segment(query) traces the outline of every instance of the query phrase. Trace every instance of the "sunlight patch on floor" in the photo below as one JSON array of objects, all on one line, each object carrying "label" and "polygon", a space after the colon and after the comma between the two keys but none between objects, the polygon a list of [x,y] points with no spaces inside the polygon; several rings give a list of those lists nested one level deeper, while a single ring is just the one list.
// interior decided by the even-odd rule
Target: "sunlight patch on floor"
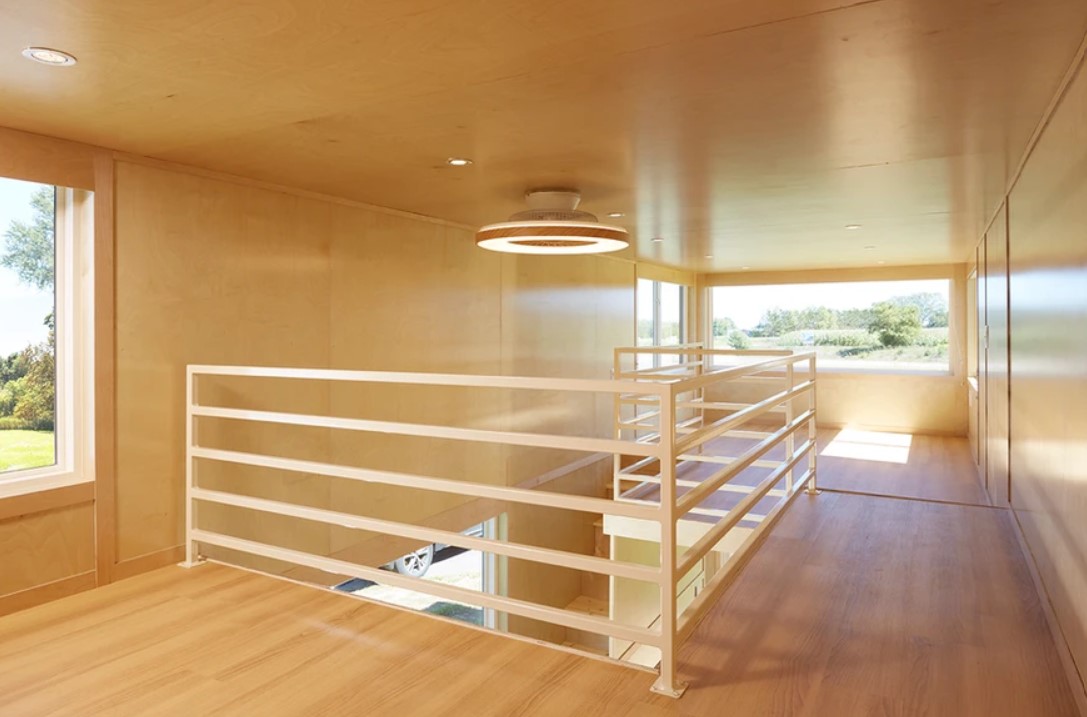
[{"label": "sunlight patch on floor", "polygon": [[821,455],[831,457],[900,464],[907,464],[913,437],[909,434],[904,434],[843,428],[824,449]]}]

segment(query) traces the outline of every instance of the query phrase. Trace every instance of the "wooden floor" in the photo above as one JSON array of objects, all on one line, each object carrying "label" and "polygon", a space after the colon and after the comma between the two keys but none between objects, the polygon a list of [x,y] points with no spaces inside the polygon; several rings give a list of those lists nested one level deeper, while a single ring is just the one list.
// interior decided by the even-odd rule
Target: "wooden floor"
[{"label": "wooden floor", "polygon": [[[681,672],[691,685],[685,698],[675,701],[649,694],[652,675],[306,587],[211,564],[194,569],[168,568],[0,619],[0,716],[113,715],[286,715],[509,715],[780,716],[927,715],[963,717],[1074,717],[1075,709],[1035,591],[1005,510],[826,491],[818,497],[800,496],[682,652]],[[886,469],[879,462],[836,474],[821,462],[823,478],[840,485]],[[917,486],[927,480],[904,472],[897,485]],[[942,458],[928,458],[929,466],[951,465]],[[937,455],[938,447],[916,455]]]},{"label": "wooden floor", "polygon": [[934,715],[958,717],[1075,717],[1077,712],[1034,587],[1005,510],[826,492],[816,497],[799,496],[760,551],[682,651],[683,670],[692,687],[681,703],[685,714],[726,715],[715,706],[728,705],[735,715],[792,715],[817,717],[847,715]]},{"label": "wooden floor", "polygon": [[[818,437],[819,453],[818,462],[820,486],[828,489],[976,505],[991,505],[989,500],[977,477],[969,442],[966,438],[882,433],[863,434],[852,441],[849,433],[834,429],[820,429]],[[839,454],[864,457],[843,457]]]}]

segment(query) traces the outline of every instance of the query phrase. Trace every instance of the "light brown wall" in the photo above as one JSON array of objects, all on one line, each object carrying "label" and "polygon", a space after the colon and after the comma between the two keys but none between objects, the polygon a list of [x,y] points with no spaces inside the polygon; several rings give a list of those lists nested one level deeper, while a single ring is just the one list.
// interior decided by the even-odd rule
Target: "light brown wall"
[{"label": "light brown wall", "polygon": [[1082,64],[1029,158],[1009,197],[1011,369],[1010,433],[1011,504],[1022,527],[1080,676],[1087,675],[1087,422],[1087,120],[1087,73]]},{"label": "light brown wall", "polygon": [[[850,426],[880,430],[927,434],[967,436],[968,426],[965,357],[966,266],[958,264],[941,266],[895,267],[833,271],[755,272],[705,275],[700,282],[705,286],[777,284],[946,278],[951,279],[949,322],[951,375],[936,376],[912,374],[821,372],[817,386],[817,400],[819,424],[830,427]],[[763,394],[754,392],[749,395],[736,395],[738,401]]]},{"label": "light brown wall", "polygon": [[[96,569],[95,532],[95,484],[83,484],[23,495],[0,497],[0,615],[91,587],[108,576],[101,576]],[[109,206],[110,198],[108,177],[109,153],[98,148],[0,128],[0,176],[43,183],[96,191],[96,210]],[[108,358],[113,344],[108,341],[101,346],[102,355]],[[104,285],[108,286],[109,272],[102,269]],[[109,402],[104,400],[103,407],[108,415]],[[100,457],[108,458],[108,451],[100,451]]]},{"label": "light brown wall", "polygon": [[[187,363],[224,363],[466,373],[608,378],[613,347],[632,342],[635,264],[606,257],[505,257],[476,248],[469,229],[343,202],[316,199],[126,159],[117,164],[117,552],[122,561],[169,553],[182,543],[184,368]],[[590,396],[573,404],[549,395],[507,394],[469,397],[462,389],[342,388],[303,396],[273,383],[267,388],[203,389],[235,405],[270,406],[288,399],[300,410],[410,421],[605,435],[611,420],[611,402]],[[566,514],[543,521],[530,510],[392,487],[215,468],[201,467],[201,482],[343,510],[459,530],[503,510],[509,513],[509,539],[591,554],[595,543],[591,516]],[[303,435],[211,423],[201,443],[238,442],[285,455],[482,482],[516,484],[555,469],[582,455],[443,442],[314,432]],[[238,535],[377,564],[407,552],[405,544],[343,529],[304,530],[270,519],[202,506],[201,524]],[[559,567],[541,571],[510,560],[508,582],[511,595],[564,606],[582,592],[582,575]],[[548,487],[601,496],[605,473],[591,466]],[[533,636],[559,640],[563,637],[534,624]]]},{"label": "light brown wall", "polygon": [[[13,609],[176,561],[182,533],[183,366],[190,362],[235,363],[604,377],[610,365],[610,349],[633,339],[633,262],[599,257],[547,260],[498,256],[476,249],[468,229],[404,214],[123,156],[92,147],[0,129],[0,175],[96,190],[98,483],[80,488],[0,501],[0,553],[7,571],[0,587],[0,609]],[[476,418],[524,427],[542,418],[582,429],[611,415],[604,404],[558,408],[505,396],[471,406]],[[484,455],[424,460],[417,468],[457,466],[473,479],[519,482],[568,458],[531,452],[493,451]],[[287,475],[275,478],[205,469],[204,478],[324,506],[346,498],[318,479]],[[212,442],[228,439],[322,458],[349,456],[351,451],[326,434],[290,440],[274,429],[251,432],[221,424],[204,430],[203,439]],[[289,398],[301,410],[339,410],[351,405],[350,396],[275,388],[206,386],[204,395],[258,407]],[[225,520],[245,535],[265,537],[284,533],[279,523],[204,507],[203,518],[221,526]],[[303,531],[287,538],[314,549],[336,551],[335,532]],[[565,575],[556,580],[555,603],[576,597],[578,579]],[[437,399],[446,416],[466,417],[464,401],[452,396]],[[567,479],[571,490],[596,493],[598,480],[575,476]],[[455,521],[441,510],[458,501],[438,498],[423,507]],[[591,530],[574,531],[585,545],[565,547],[592,551]],[[479,504],[468,511],[486,516],[505,506]]]}]

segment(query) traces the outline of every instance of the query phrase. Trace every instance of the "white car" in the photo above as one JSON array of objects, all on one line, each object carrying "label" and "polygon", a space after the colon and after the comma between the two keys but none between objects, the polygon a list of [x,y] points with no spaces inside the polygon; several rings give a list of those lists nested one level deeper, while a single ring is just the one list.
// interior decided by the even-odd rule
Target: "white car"
[{"label": "white car", "polygon": [[[433,562],[437,553],[452,546],[440,544],[431,544],[419,549],[383,566],[383,568],[414,577],[423,577]],[[483,537],[484,529],[482,522],[460,532],[464,535],[475,537]]]}]

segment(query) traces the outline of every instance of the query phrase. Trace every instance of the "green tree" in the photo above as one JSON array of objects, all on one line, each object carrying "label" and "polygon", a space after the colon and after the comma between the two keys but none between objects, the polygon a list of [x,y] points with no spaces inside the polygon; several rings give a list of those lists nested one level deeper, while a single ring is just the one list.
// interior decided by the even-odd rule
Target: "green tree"
[{"label": "green tree", "polygon": [[937,292],[926,292],[891,298],[890,302],[896,306],[917,307],[921,325],[928,328],[948,326],[948,308],[947,299],[941,294]]},{"label": "green tree", "polygon": [[775,307],[767,311],[756,328],[755,333],[760,336],[779,336],[799,329],[796,312]]},{"label": "green tree", "polygon": [[28,348],[23,352],[29,355],[30,369],[26,375],[16,381],[16,400],[11,412],[14,417],[22,421],[35,430],[54,430],[55,394],[55,367],[52,332],[50,340]]},{"label": "green tree", "polygon": [[713,336],[725,336],[736,329],[736,323],[730,318],[725,317],[721,318],[715,318],[713,321]]},{"label": "green tree", "polygon": [[875,304],[872,308],[873,318],[868,328],[870,332],[875,333],[884,347],[894,347],[911,345],[919,336],[921,329],[921,317],[920,310],[915,306],[904,306],[888,301]]},{"label": "green tree", "polygon": [[43,186],[31,195],[33,218],[29,224],[14,219],[4,234],[3,252],[0,256],[0,265],[13,270],[22,282],[42,290],[52,290],[54,283],[54,237],[55,215],[55,191],[53,187]]},{"label": "green tree", "polygon": [[[55,400],[55,331],[54,316],[51,312],[44,320],[49,330],[47,341],[28,347],[19,353],[0,360],[0,415],[13,416],[31,428],[39,430],[52,430],[54,426]],[[28,223],[13,220],[4,234],[3,248],[0,254],[0,265],[12,270],[22,282],[41,290],[52,290],[54,286],[54,257],[55,191],[53,187],[42,186],[31,195],[32,221]]]},{"label": "green tree", "polygon": [[826,307],[809,307],[798,312],[796,321],[798,329],[821,330],[828,330],[837,328],[837,318],[835,312]]},{"label": "green tree", "polygon": [[836,319],[838,328],[845,329],[863,329],[867,330],[873,319],[873,315],[871,307],[866,309],[848,309],[838,310]]},{"label": "green tree", "polygon": [[751,348],[751,342],[747,334],[742,331],[734,331],[728,335],[728,343],[731,348],[737,350],[745,350]]}]

